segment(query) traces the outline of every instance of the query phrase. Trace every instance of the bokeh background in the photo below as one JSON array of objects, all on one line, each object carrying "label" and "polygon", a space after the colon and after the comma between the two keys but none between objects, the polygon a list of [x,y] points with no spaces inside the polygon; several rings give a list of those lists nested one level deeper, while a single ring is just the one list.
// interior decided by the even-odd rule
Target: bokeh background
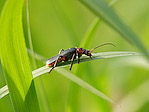
[{"label": "bokeh background", "polygon": [[[50,112],[149,112],[149,65],[146,60],[142,57],[136,57],[127,57],[115,58],[92,61],[74,65],[72,72],[82,79],[101,91],[118,103],[121,106],[113,105],[88,91],[64,77],[60,74],[54,71],[49,75],[44,75],[40,76],[44,89],[50,110]],[[47,58],[54,56],[58,53],[60,49],[67,49],[73,47],[81,47],[80,45],[85,33],[96,17],[96,16],[77,0],[36,0],[29,0],[30,24],[32,41],[33,45],[34,51]],[[140,38],[140,39],[147,49],[149,49],[149,5],[149,0],[113,0],[114,4],[112,6],[120,17]],[[90,49],[100,44],[110,42],[116,45],[116,47],[106,46],[96,50],[95,52],[128,51],[139,51],[135,47],[122,38],[120,34],[113,29],[107,24],[101,20],[98,27],[93,35],[92,40],[89,45],[84,49]],[[8,95],[0,100],[0,112],[9,112],[13,111],[9,95]],[[27,47],[29,48],[29,45],[26,27],[26,16],[25,11],[23,17],[25,38]],[[4,86],[5,84],[4,78],[1,75],[0,82],[0,87]],[[38,68],[44,66],[44,64],[38,61],[37,64]],[[107,0],[107,2],[111,3],[111,0]],[[67,66],[65,69],[69,69]]]}]

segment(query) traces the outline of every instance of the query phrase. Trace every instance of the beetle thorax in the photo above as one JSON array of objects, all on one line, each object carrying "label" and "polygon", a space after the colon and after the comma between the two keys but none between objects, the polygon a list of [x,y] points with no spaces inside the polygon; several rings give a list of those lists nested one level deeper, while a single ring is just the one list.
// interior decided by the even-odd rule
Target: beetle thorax
[{"label": "beetle thorax", "polygon": [[85,51],[85,49],[81,48],[77,48],[78,55],[79,54],[83,54]]}]

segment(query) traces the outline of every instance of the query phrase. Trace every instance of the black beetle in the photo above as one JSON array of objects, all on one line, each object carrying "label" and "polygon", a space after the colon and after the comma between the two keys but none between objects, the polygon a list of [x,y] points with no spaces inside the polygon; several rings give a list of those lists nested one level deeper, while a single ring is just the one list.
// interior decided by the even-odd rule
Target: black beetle
[{"label": "black beetle", "polygon": [[80,56],[81,58],[82,54],[84,54],[90,57],[91,59],[92,57],[92,56],[91,52],[95,49],[102,46],[107,45],[111,45],[115,46],[114,44],[110,43],[106,43],[101,45],[100,45],[90,50],[88,50],[81,48],[77,48],[73,47],[75,48],[70,48],[66,50],[61,49],[58,55],[57,55],[53,57],[48,59],[46,63],[47,66],[49,67],[53,66],[49,72],[49,73],[55,68],[57,64],[63,61],[65,62],[69,60],[71,60],[71,65],[69,70],[73,69],[72,68],[73,62],[75,58],[76,60],[76,56],[78,56],[78,65],[80,61]]}]

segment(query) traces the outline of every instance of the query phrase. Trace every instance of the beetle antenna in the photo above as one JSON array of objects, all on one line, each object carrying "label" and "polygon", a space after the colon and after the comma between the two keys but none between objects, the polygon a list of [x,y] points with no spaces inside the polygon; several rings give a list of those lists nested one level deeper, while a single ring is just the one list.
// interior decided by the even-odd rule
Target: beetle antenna
[{"label": "beetle antenna", "polygon": [[110,43],[105,43],[103,44],[102,44],[90,50],[91,53],[94,49],[95,49],[102,46],[107,45],[111,45],[115,47],[116,47],[114,44]]}]

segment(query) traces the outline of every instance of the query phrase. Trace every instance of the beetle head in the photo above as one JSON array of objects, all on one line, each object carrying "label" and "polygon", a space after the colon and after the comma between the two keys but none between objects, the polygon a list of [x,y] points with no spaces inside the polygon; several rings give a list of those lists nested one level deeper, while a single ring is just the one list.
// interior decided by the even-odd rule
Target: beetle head
[{"label": "beetle head", "polygon": [[79,55],[85,54],[86,55],[91,57],[92,55],[91,56],[91,51],[81,48],[77,48],[77,51]]},{"label": "beetle head", "polygon": [[87,50],[86,50],[85,49],[84,54],[88,56],[92,56],[91,53],[91,51]]}]

